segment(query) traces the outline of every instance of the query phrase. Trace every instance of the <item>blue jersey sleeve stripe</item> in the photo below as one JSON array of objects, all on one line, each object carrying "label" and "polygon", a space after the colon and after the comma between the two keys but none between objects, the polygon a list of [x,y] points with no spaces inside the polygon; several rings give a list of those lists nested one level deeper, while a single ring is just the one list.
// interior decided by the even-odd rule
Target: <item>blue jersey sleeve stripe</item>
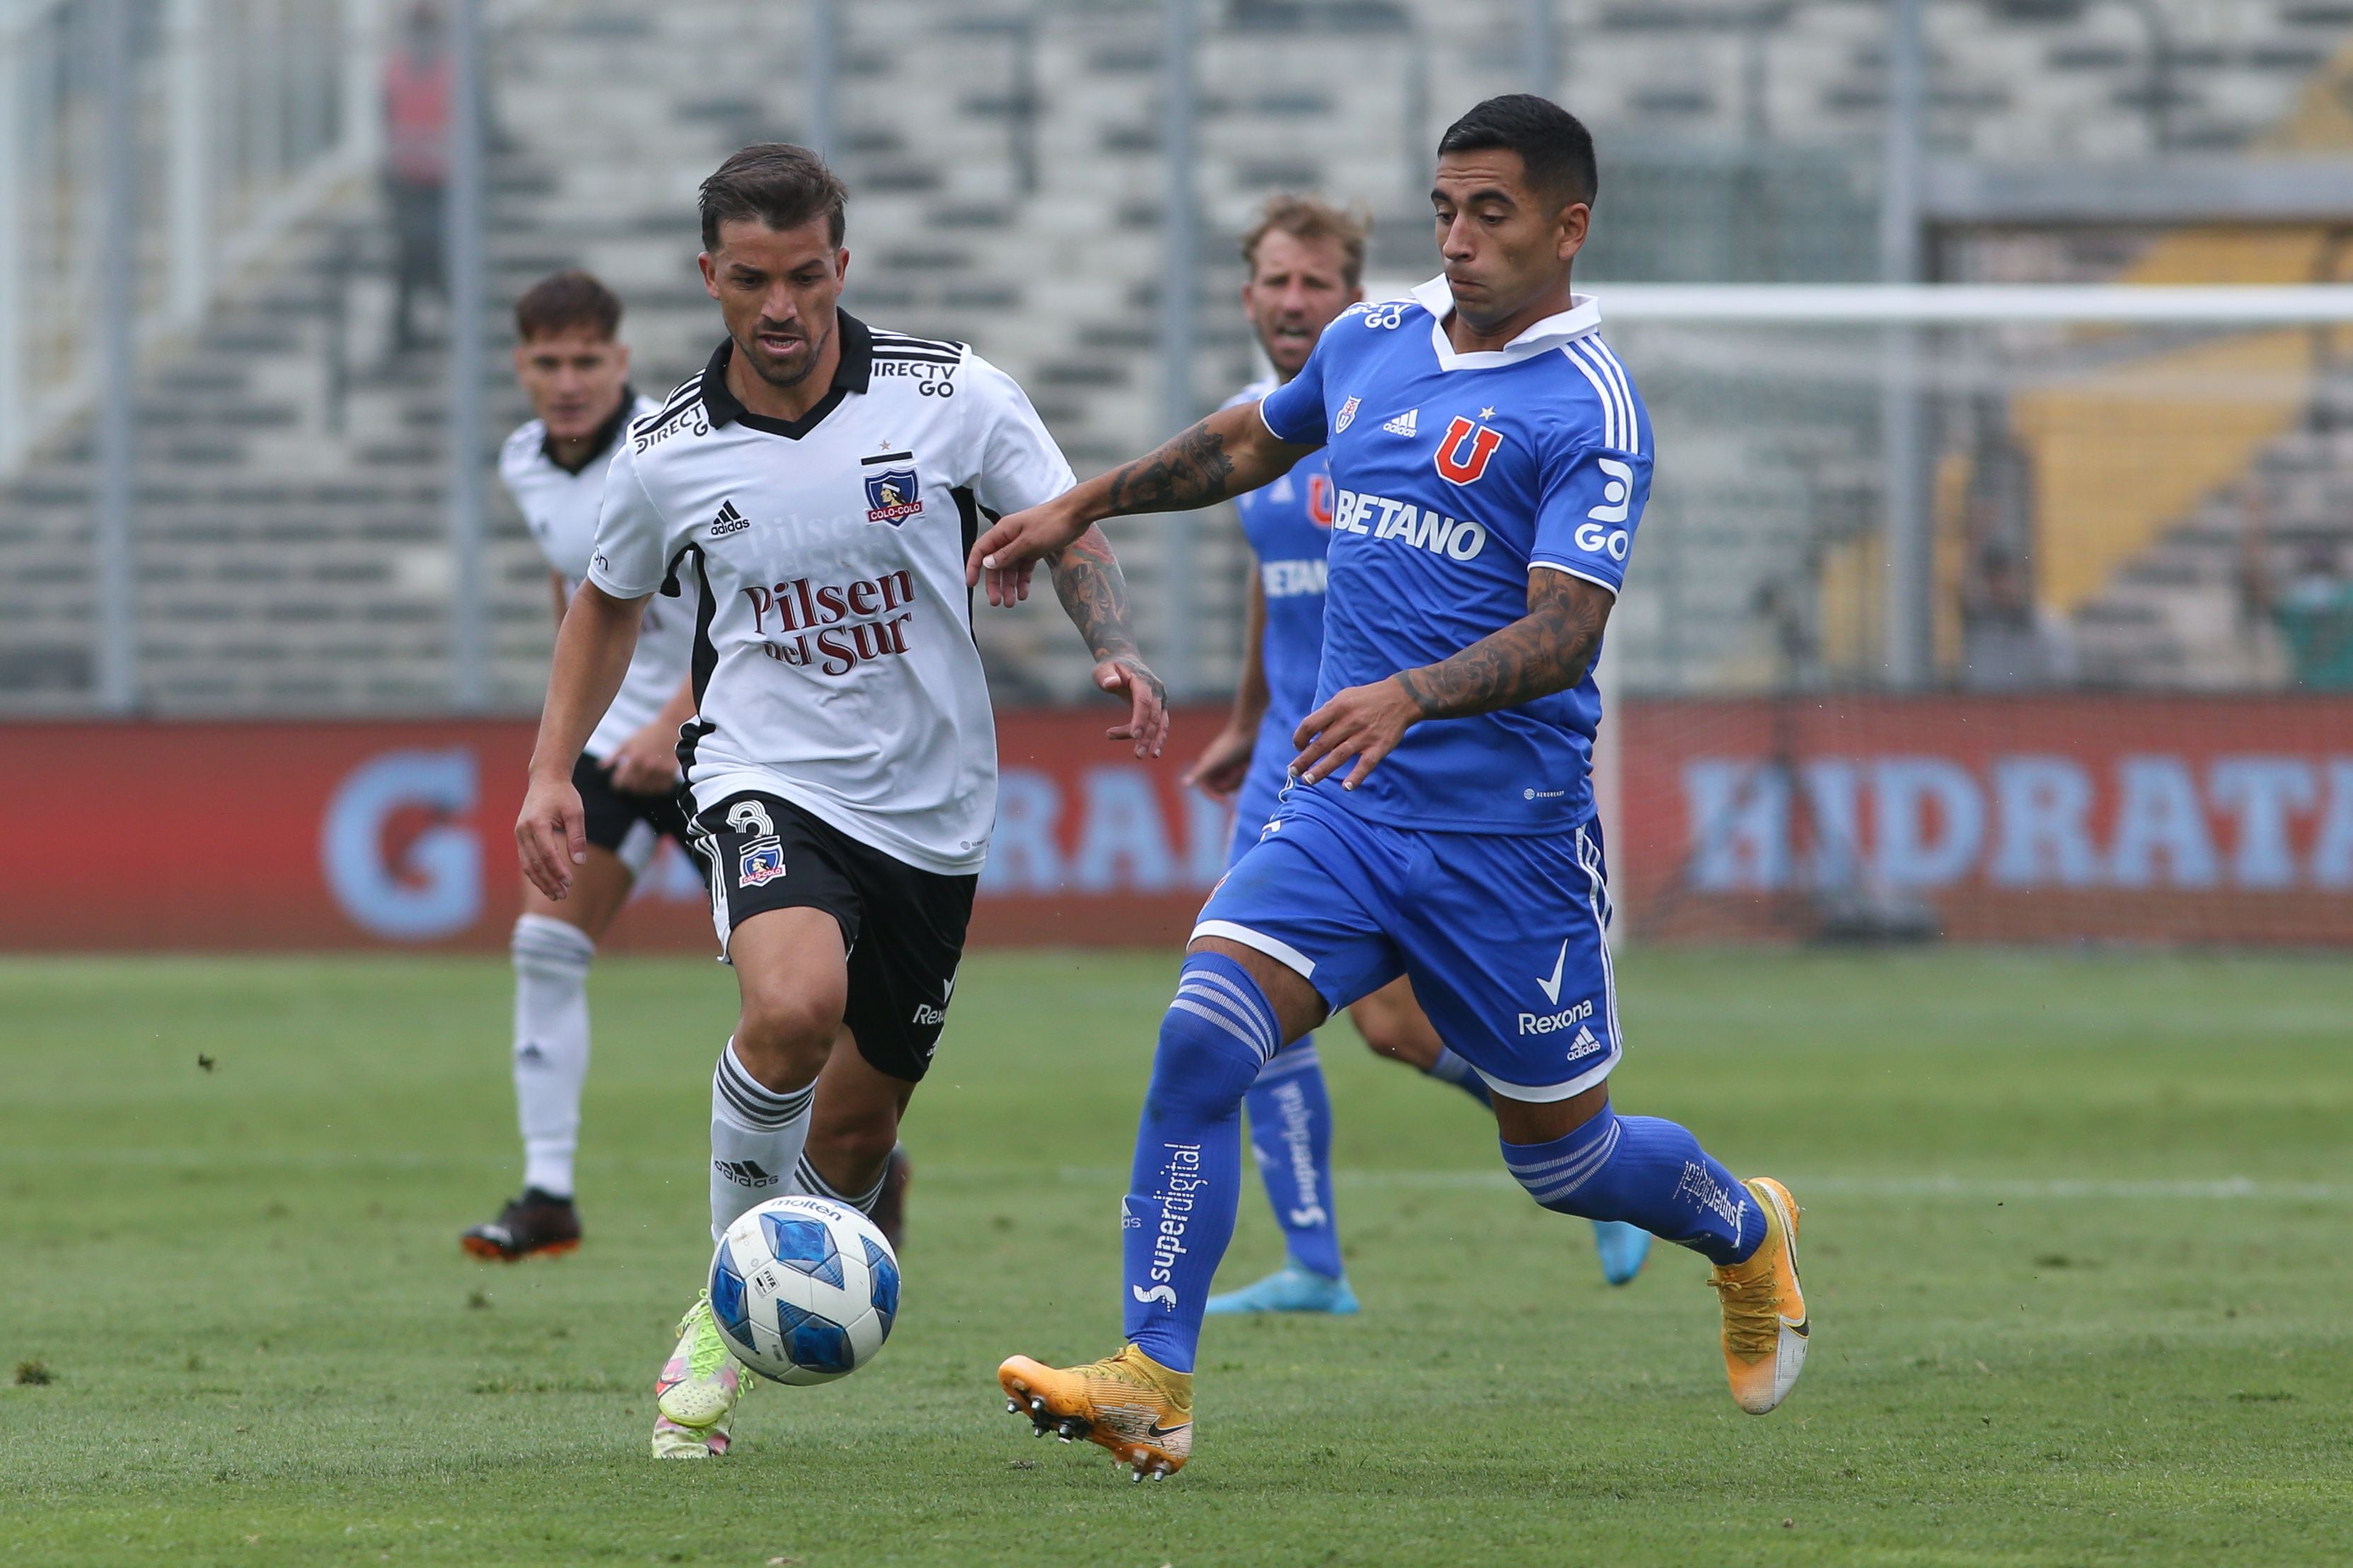
[{"label": "blue jersey sleeve stripe", "polygon": [[1626,451],[1638,454],[1641,451],[1638,412],[1631,391],[1630,379],[1621,363],[1606,343],[1597,337],[1591,340],[1591,346],[1603,362],[1619,392],[1625,418],[1627,441]]},{"label": "blue jersey sleeve stripe", "polygon": [[1547,560],[1532,559],[1529,563],[1530,570],[1543,569],[1567,574],[1605,589],[1615,598],[1620,592],[1619,584],[1574,566]]},{"label": "blue jersey sleeve stripe", "polygon": [[1578,352],[1579,342],[1574,341],[1564,345],[1561,352],[1584,375],[1592,385],[1600,404],[1604,422],[1603,445],[1612,449],[1621,449],[1618,436],[1618,417],[1615,395],[1605,376]]}]

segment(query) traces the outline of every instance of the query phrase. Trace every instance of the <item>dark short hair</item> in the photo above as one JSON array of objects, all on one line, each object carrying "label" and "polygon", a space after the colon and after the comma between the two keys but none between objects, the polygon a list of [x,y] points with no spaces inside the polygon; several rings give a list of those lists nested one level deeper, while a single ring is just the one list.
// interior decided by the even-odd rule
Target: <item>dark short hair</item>
[{"label": "dark short hair", "polygon": [[1303,241],[1329,240],[1341,247],[1344,279],[1351,289],[1360,284],[1371,221],[1369,215],[1356,207],[1341,207],[1314,197],[1281,193],[1267,197],[1258,217],[1240,237],[1240,254],[1255,273],[1257,249],[1269,232],[1282,232]]},{"label": "dark short hair", "polygon": [[830,242],[839,247],[846,230],[847,188],[818,154],[807,147],[790,143],[758,143],[744,147],[728,158],[700,187],[699,199],[702,242],[705,250],[716,250],[722,224],[735,219],[756,219],[774,230],[798,227],[822,215],[828,219]]},{"label": "dark short hair", "polygon": [[518,338],[523,342],[575,330],[584,330],[607,340],[615,339],[623,311],[622,300],[597,279],[585,270],[571,268],[543,278],[518,299],[514,310]]},{"label": "dark short hair", "polygon": [[1496,149],[1518,153],[1530,187],[1564,205],[1594,202],[1598,195],[1598,174],[1592,138],[1585,125],[1567,110],[1539,96],[1521,93],[1492,97],[1476,105],[1447,129],[1439,144],[1439,155]]}]

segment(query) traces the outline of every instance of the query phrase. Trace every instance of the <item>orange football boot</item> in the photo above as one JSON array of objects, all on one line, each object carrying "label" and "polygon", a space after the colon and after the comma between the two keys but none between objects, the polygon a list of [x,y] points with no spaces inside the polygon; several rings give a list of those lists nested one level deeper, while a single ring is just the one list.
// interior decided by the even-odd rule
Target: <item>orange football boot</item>
[{"label": "orange football boot", "polygon": [[1054,1433],[1067,1443],[1082,1436],[1111,1450],[1117,1461],[1131,1468],[1133,1481],[1163,1480],[1187,1463],[1193,1444],[1192,1375],[1168,1370],[1130,1343],[1113,1356],[1075,1368],[1055,1369],[1021,1355],[1004,1361],[997,1374],[1010,1412],[1029,1416],[1037,1437]]},{"label": "orange football boot", "polygon": [[1722,1312],[1722,1340],[1727,1373],[1735,1401],[1750,1415],[1768,1414],[1787,1396],[1802,1370],[1809,1342],[1810,1325],[1796,1260],[1799,1207],[1783,1184],[1767,1177],[1743,1183],[1765,1215],[1766,1236],[1753,1255],[1741,1264],[1716,1267],[1710,1283],[1719,1292]]}]

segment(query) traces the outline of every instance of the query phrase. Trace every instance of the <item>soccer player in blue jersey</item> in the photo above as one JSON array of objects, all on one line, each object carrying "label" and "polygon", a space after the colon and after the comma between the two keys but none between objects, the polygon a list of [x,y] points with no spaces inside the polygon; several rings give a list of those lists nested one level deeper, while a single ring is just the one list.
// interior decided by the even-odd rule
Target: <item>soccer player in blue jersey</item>
[{"label": "soccer player in blue jersey", "polygon": [[1015,1355],[997,1373],[1010,1406],[1039,1427],[1105,1446],[1140,1479],[1174,1473],[1195,1447],[1192,1373],[1208,1285],[1231,1237],[1241,1184],[1240,1105],[1266,1061],[1329,1016],[1404,973],[1447,1043],[1471,1061],[1493,1090],[1505,1165],[1543,1207],[1631,1224],[1707,1257],[1722,1305],[1724,1361],[1736,1404],[1757,1415],[1779,1405],[1801,1372],[1809,1326],[1795,1257],[1799,1208],[1770,1178],[1737,1179],[1679,1124],[1615,1111],[1606,1084],[1621,1051],[1607,945],[1603,847],[1588,774],[1599,704],[1590,673],[1651,487],[1652,431],[1628,374],[1599,335],[1599,308],[1569,285],[1598,186],[1590,137],[1577,119],[1544,99],[1514,94],[1478,104],[1441,138],[1432,198],[1443,271],[1405,301],[1352,309],[1327,329],[1301,374],[1259,404],[1221,410],[1145,458],[997,523],[976,540],[966,570],[1000,604],[1023,595],[1031,565],[1106,516],[1198,507],[1261,487],[1326,446],[1335,493],[1318,702],[1295,731],[1297,784],[1203,909],[1159,1038],[1123,1215],[1125,1344],[1113,1357],[1063,1370]]},{"label": "soccer player in blue jersey", "polygon": [[[1238,807],[1229,864],[1257,842],[1286,784],[1292,735],[1314,704],[1323,646],[1326,552],[1335,510],[1329,455],[1320,448],[1267,486],[1235,498],[1242,527],[1257,563],[1249,585],[1242,667],[1231,716],[1184,779]],[[1249,1141],[1288,1255],[1283,1268],[1249,1285],[1208,1299],[1208,1315],[1276,1311],[1350,1314],[1359,1310],[1339,1252],[1331,1168],[1332,1108],[1311,1033],[1270,1060],[1245,1099]],[[1311,198],[1280,194],[1269,199],[1240,247],[1249,272],[1240,300],[1274,374],[1243,389],[1228,405],[1255,404],[1299,374],[1324,327],[1363,296],[1360,279],[1369,225],[1366,217]],[[1348,1009],[1360,1035],[1375,1052],[1462,1089],[1484,1108],[1491,1100],[1484,1082],[1465,1058],[1446,1048],[1401,975]],[[1608,1280],[1626,1284],[1639,1271],[1651,1238],[1637,1226],[1596,1220],[1594,1232]]]}]

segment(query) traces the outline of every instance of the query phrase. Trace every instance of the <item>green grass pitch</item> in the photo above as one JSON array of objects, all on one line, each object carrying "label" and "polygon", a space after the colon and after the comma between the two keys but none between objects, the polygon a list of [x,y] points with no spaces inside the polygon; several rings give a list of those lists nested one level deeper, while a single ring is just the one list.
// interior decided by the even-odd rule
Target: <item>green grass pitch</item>
[{"label": "green grass pitch", "polygon": [[[1032,1441],[994,1389],[1004,1353],[1089,1358],[1117,1342],[1117,1194],[1173,955],[989,955],[968,964],[940,1058],[907,1127],[919,1163],[897,1333],[871,1369],[826,1389],[757,1388],[725,1462],[658,1468],[647,1456],[650,1381],[706,1257],[702,1161],[709,1064],[732,1019],[730,976],[704,960],[601,963],[581,1191],[590,1239],[574,1258],[505,1268],[465,1260],[454,1240],[515,1183],[502,963],[468,960],[10,961],[0,972],[0,1562],[17,1563],[2205,1563],[2353,1560],[2352,979],[2337,961],[1946,952],[1880,955],[1636,952],[1624,963],[1622,1108],[1682,1118],[1735,1170],[1783,1175],[1802,1200],[1814,1343],[1805,1380],[1773,1417],[1741,1415],[1725,1392],[1703,1264],[1669,1247],[1624,1290],[1600,1282],[1585,1226],[1541,1213],[1502,1176],[1490,1127],[1461,1095],[1371,1058],[1337,1026],[1322,1047],[1338,1110],[1339,1218],[1366,1313],[1354,1321],[1211,1321],[1198,1382],[1201,1443],[1191,1468],[1166,1486],[1129,1487],[1100,1449]],[[1255,1189],[1222,1284],[1271,1267],[1279,1245]]]}]

